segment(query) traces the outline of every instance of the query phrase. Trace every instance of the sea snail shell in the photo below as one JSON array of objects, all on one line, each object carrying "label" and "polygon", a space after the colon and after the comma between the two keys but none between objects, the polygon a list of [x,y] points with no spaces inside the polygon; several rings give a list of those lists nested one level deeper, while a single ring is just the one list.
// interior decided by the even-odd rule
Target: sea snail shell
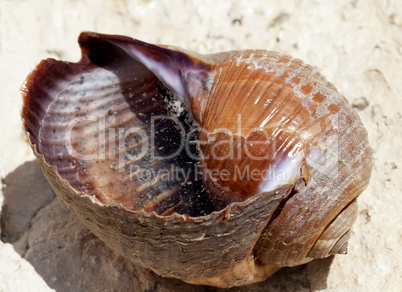
[{"label": "sea snail shell", "polygon": [[[337,253],[345,253],[350,228],[356,217],[356,197],[367,187],[372,169],[372,151],[368,143],[367,134],[357,114],[335,88],[319,73],[299,60],[273,52],[260,50],[234,51],[208,55],[189,54],[180,49],[153,45],[123,36],[82,33],[79,39],[83,58],[76,64],[49,59],[42,61],[28,77],[23,87],[23,127],[44,173],[54,190],[82,220],[86,226],[110,247],[134,262],[163,276],[179,278],[189,283],[228,287],[262,281],[281,267],[298,265]],[[179,110],[184,104],[187,114]]]}]

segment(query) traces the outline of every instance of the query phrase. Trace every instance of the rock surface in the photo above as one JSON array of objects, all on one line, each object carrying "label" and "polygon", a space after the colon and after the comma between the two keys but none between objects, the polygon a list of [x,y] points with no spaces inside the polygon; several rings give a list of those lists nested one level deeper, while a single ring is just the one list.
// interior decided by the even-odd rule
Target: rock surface
[{"label": "rock surface", "polygon": [[0,142],[1,212],[0,271],[0,291],[220,291],[224,289],[189,285],[178,280],[162,278],[127,261],[109,249],[85,228],[81,223],[53,193],[43,176],[22,133],[19,115],[21,104],[19,89],[26,76],[41,59],[51,57],[64,60],[77,61],[80,55],[76,40],[80,32],[86,30],[127,35],[150,42],[169,44],[204,53],[235,49],[270,49],[293,55],[316,67],[345,95],[358,111],[369,133],[369,138],[374,151],[374,168],[370,185],[358,200],[360,208],[358,219],[352,230],[348,255],[313,262],[303,266],[283,269],[263,283],[230,289],[234,291],[400,291],[402,284],[402,248],[400,242],[402,235],[401,195],[402,187],[402,157],[399,151],[402,140],[402,103],[399,96],[402,91],[402,2],[397,0],[319,2],[311,0],[269,1],[258,0],[222,1],[187,1],[183,0],[165,1],[100,1],[95,5],[90,1],[76,0],[46,1],[42,0],[22,1],[0,0],[0,120],[2,131]]}]

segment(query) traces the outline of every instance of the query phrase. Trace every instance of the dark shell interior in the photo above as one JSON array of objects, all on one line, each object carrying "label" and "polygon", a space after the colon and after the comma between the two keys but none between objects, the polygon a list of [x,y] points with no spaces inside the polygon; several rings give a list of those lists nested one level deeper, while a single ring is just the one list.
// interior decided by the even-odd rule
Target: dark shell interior
[{"label": "dark shell interior", "polygon": [[[45,155],[46,162],[56,167],[61,177],[67,180],[78,191],[94,196],[102,202],[121,204],[132,210],[142,209],[146,211],[166,215],[175,212],[196,216],[208,214],[214,210],[202,186],[196,145],[198,134],[185,113],[172,110],[181,106],[166,87],[143,65],[129,56],[122,50],[100,39],[88,41],[82,37],[79,42],[83,48],[83,58],[78,64],[48,59],[41,62],[28,78],[24,87],[24,99],[23,115],[32,144],[36,145],[38,152]],[[189,149],[183,146],[185,136],[191,138]]]}]

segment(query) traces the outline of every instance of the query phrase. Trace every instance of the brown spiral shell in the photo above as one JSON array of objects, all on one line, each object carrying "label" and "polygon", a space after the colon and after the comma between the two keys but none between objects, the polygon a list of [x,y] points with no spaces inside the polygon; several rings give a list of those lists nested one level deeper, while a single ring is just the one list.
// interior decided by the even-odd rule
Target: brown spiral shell
[{"label": "brown spiral shell", "polygon": [[[190,283],[229,287],[262,281],[282,266],[293,266],[338,253],[345,253],[350,229],[356,217],[356,198],[368,185],[372,167],[372,151],[368,143],[367,134],[357,114],[348,103],[322,75],[302,61],[270,51],[234,51],[208,55],[189,53],[177,48],[147,44],[127,37],[82,32],[79,40],[83,57],[77,64],[49,59],[42,61],[28,77],[22,90],[24,102],[22,113],[24,130],[46,177],[54,190],[82,220],[86,226],[109,246],[134,262],[163,276],[178,278]],[[189,110],[188,116],[180,114],[173,118],[167,104],[172,94]],[[197,146],[183,147],[184,135]],[[179,169],[182,177],[172,179]],[[257,177],[249,177],[251,170]]]}]

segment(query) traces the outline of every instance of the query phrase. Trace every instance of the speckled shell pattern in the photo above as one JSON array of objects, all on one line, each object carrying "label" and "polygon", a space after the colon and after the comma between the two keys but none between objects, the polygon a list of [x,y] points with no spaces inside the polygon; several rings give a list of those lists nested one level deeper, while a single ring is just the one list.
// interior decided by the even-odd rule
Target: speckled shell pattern
[{"label": "speckled shell pattern", "polygon": [[[171,47],[150,45],[127,37],[83,32],[79,39],[83,57],[77,64],[49,59],[41,62],[28,77],[22,89],[24,102],[22,113],[24,130],[43,171],[54,191],[94,234],[120,254],[162,276],[178,278],[189,283],[226,287],[244,285],[264,280],[281,267],[297,265],[338,253],[346,253],[350,229],[357,216],[356,198],[368,185],[372,167],[372,153],[365,130],[359,117],[346,100],[319,72],[299,60],[270,51],[234,51],[208,55],[195,54]],[[164,102],[165,87],[180,97],[201,130],[199,152],[207,158],[196,162],[182,152],[173,159],[155,159],[148,155],[138,156],[143,144],[156,140],[156,145],[150,144],[159,156],[167,156],[177,150],[177,139],[183,134],[168,118],[155,121],[153,117],[168,114]],[[201,181],[191,172],[192,183],[186,184],[182,181],[162,180],[159,173],[144,181],[139,174],[145,170],[166,170],[165,174],[174,173],[172,165],[182,167],[199,163],[204,174]],[[289,176],[283,181],[245,180],[232,175],[248,168],[262,170],[270,168],[285,169]],[[219,142],[233,140],[235,156],[225,159],[215,159],[211,152],[224,157],[229,150],[228,145]],[[212,179],[209,173],[228,169],[230,180]],[[254,156],[269,153],[266,159],[249,160],[244,153],[244,144]],[[181,83],[175,86],[176,76]]]}]

